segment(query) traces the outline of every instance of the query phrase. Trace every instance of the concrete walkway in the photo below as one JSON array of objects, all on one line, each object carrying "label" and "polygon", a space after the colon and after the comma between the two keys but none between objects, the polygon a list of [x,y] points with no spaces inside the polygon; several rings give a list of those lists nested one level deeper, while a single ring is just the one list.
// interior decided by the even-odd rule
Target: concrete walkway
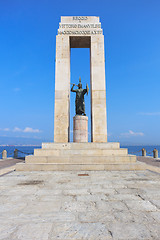
[{"label": "concrete walkway", "polygon": [[156,167],[160,167],[160,158],[155,158],[147,156],[148,157],[139,156],[138,155],[137,160],[145,163]]},{"label": "concrete walkway", "polygon": [[147,240],[151,239],[160,240],[160,174],[149,171],[113,171],[115,172],[107,171],[71,172],[13,172],[0,178],[0,239],[7,240],[88,240],[100,240],[117,239],[126,240],[130,239],[135,240],[143,239]]},{"label": "concrete walkway", "polygon": [[0,177],[4,175],[13,171],[15,171],[16,163],[23,162],[24,162],[24,160],[19,158],[17,159],[11,158],[7,158],[5,159],[0,159]]}]

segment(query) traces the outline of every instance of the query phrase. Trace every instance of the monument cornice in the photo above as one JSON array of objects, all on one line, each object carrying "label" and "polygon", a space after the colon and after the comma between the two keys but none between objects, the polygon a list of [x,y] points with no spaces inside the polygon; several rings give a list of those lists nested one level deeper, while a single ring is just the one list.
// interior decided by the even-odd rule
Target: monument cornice
[{"label": "monument cornice", "polygon": [[103,30],[101,28],[101,24],[99,21],[99,17],[80,16],[73,16],[69,17],[61,17],[61,23],[59,23],[58,35],[75,35],[79,36],[84,35],[101,35],[103,34]]}]

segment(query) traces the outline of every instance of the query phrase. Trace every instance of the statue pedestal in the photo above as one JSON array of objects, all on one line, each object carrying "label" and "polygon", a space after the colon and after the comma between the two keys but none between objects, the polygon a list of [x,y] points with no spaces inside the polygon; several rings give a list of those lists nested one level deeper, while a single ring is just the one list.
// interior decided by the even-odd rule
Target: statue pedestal
[{"label": "statue pedestal", "polygon": [[73,118],[73,142],[80,142],[78,143],[88,142],[88,118],[87,116],[79,115],[75,115]]}]

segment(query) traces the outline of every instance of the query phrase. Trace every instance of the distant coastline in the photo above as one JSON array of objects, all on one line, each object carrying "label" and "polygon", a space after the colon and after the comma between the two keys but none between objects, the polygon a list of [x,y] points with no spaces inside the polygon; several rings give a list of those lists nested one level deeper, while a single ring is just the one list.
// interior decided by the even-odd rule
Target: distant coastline
[{"label": "distant coastline", "polygon": [[21,144],[23,145],[17,144],[13,145],[7,144],[1,144],[0,147],[6,147],[4,146],[11,147],[18,147],[16,146],[25,147],[38,147],[42,145],[40,144]]},{"label": "distant coastline", "polygon": [[[32,146],[38,147],[42,145],[43,144],[0,144],[0,147],[5,147],[3,146],[12,147],[18,146],[23,147],[34,147]],[[120,146],[123,147],[128,147],[129,146],[134,147],[138,147],[138,146],[140,147],[143,146],[141,147],[148,146],[152,147],[153,145],[153,147],[160,146],[160,144],[126,144],[120,143]]]},{"label": "distant coastline", "polygon": [[[33,154],[35,148],[41,148],[42,145],[40,144],[23,144],[9,145],[11,144],[6,145],[1,144],[0,147],[0,153],[5,149],[7,152],[7,156],[9,157],[13,157],[14,151],[16,149],[18,149],[19,150],[18,155],[20,157],[24,157],[30,154]],[[131,154],[138,156],[142,156],[142,148],[145,148],[147,153],[147,156],[153,156],[153,151],[155,147],[158,151],[160,156],[160,145],[126,145],[120,144],[121,148],[126,148],[128,149],[128,153]],[[1,154],[0,154],[0,158],[2,158],[2,154]]]},{"label": "distant coastline", "polygon": [[[40,144],[0,144],[0,147],[7,147],[5,146],[10,147],[38,147],[42,145],[42,143]],[[123,147],[129,147],[127,146],[134,147],[145,147],[145,146],[149,147],[153,147],[160,146],[160,144],[130,144],[124,143],[126,144],[120,143],[120,146]],[[45,142],[47,141],[42,141]]]}]

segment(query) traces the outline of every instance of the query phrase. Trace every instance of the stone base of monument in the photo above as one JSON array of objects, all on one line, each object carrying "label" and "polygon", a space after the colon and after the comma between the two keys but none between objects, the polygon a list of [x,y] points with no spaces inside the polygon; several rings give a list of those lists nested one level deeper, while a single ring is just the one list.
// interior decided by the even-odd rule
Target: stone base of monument
[{"label": "stone base of monument", "polygon": [[77,115],[73,117],[73,142],[77,142],[81,143],[86,142],[87,144],[88,140],[88,118],[87,116]]},{"label": "stone base of monument", "polygon": [[146,170],[145,164],[136,161],[136,155],[128,155],[128,150],[124,148],[120,148],[119,143],[115,142],[116,143],[109,142],[111,143],[42,143],[42,149],[34,149],[34,155],[27,156],[25,159],[25,163],[19,163],[15,166],[17,171],[74,171],[72,170],[79,171],[84,171],[95,170],[93,171],[102,170]]}]

